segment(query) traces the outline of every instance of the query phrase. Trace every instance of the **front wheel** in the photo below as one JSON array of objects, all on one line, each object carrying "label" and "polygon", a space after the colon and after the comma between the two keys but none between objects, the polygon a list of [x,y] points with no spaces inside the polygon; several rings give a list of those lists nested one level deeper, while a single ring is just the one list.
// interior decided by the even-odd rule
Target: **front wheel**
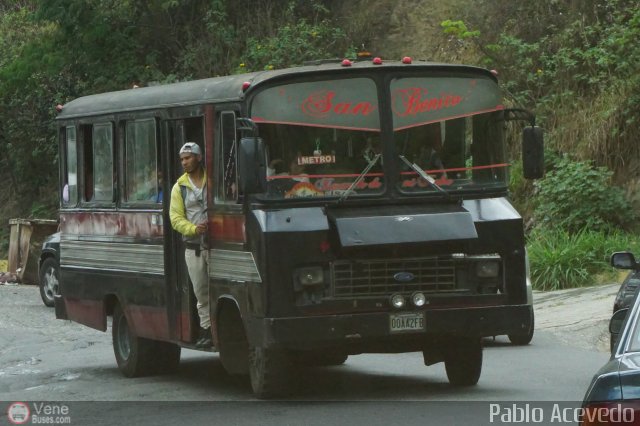
[{"label": "front wheel", "polygon": [[255,396],[261,399],[267,399],[284,395],[288,390],[290,383],[290,373],[288,369],[290,365],[290,360],[287,352],[283,350],[277,349],[253,347],[249,352],[249,372],[252,389]]},{"label": "front wheel", "polygon": [[445,352],[445,367],[448,379],[451,384],[457,386],[469,386],[477,384],[481,373],[482,367],[483,351],[481,338],[460,338],[451,342]]},{"label": "front wheel", "polygon": [[43,303],[49,307],[54,307],[54,297],[59,294],[59,265],[57,260],[53,257],[45,258],[40,266],[39,275],[39,283],[40,293]]},{"label": "front wheel", "polygon": [[532,311],[531,313],[530,329],[526,332],[521,334],[509,334],[508,337],[511,343],[515,345],[528,345],[531,341],[533,337],[534,333],[534,315]]}]

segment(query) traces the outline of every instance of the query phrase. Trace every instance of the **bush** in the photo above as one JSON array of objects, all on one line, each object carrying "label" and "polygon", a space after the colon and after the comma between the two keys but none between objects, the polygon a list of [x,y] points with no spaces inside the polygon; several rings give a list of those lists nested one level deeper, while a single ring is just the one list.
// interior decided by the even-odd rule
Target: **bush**
[{"label": "bush", "polygon": [[625,198],[623,190],[610,184],[612,173],[606,167],[594,167],[587,162],[573,161],[565,157],[558,160],[553,171],[548,173],[546,177],[538,183],[538,192],[535,198],[536,206],[534,214],[538,226],[547,226],[564,229],[571,233],[575,233],[585,228],[598,231],[611,231],[616,228],[625,227],[635,218],[635,214],[630,204]]},{"label": "bush", "polygon": [[537,290],[557,290],[584,286],[596,284],[603,274],[608,275],[614,271],[609,263],[610,254],[616,251],[630,250],[637,253],[640,246],[639,241],[630,234],[615,232],[608,234],[601,232],[585,230],[575,233],[571,233],[558,229],[545,230],[537,229],[529,235],[528,250],[533,288]]}]

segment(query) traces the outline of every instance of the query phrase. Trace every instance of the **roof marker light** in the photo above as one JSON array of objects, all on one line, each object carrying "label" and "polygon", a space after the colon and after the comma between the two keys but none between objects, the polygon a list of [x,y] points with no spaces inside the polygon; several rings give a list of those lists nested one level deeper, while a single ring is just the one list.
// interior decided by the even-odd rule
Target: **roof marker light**
[{"label": "roof marker light", "polygon": [[244,83],[243,81],[242,87],[242,91],[244,92],[251,86],[251,82],[247,81],[245,81]]},{"label": "roof marker light", "polygon": [[402,58],[402,63],[405,64],[411,64],[412,62],[412,58],[408,56],[406,56]]},{"label": "roof marker light", "polygon": [[352,62],[348,59],[344,59],[341,64],[344,67],[350,67],[352,64]]},{"label": "roof marker light", "polygon": [[491,74],[497,77],[498,75],[498,71],[494,69],[493,69],[489,71],[491,72]]},{"label": "roof marker light", "polygon": [[58,113],[62,112],[62,111],[64,107],[62,104],[57,104],[55,108]]},{"label": "roof marker light", "polygon": [[381,65],[383,63],[381,58],[379,57],[375,57],[372,62],[373,62],[374,65]]}]

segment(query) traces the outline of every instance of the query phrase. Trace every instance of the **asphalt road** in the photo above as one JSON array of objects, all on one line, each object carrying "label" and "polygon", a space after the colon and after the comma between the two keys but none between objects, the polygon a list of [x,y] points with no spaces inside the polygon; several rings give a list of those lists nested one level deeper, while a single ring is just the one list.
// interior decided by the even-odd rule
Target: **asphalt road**
[{"label": "asphalt road", "polygon": [[[226,375],[216,354],[184,350],[180,368],[175,375],[127,379],[118,372],[112,350],[110,332],[104,333],[67,321],[55,320],[53,310],[42,305],[35,286],[0,286],[0,400],[9,403],[17,401],[53,401],[71,406],[73,424],[174,424],[184,417],[187,424],[414,424],[498,424],[489,420],[489,412],[500,400],[504,406],[563,402],[571,406],[582,399],[592,375],[607,359],[606,327],[617,285],[535,295],[537,332],[531,345],[523,347],[511,346],[505,336],[485,340],[483,372],[477,387],[455,388],[448,384],[443,364],[425,367],[419,353],[390,355],[370,354],[351,356],[344,366],[310,369],[298,375],[292,395],[279,402],[255,402],[247,381]],[[6,419],[0,413],[0,425]]]}]

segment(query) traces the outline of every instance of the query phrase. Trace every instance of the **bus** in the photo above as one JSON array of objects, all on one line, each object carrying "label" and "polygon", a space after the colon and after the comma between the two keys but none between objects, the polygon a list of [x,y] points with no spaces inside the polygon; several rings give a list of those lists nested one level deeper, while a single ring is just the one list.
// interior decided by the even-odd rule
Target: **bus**
[{"label": "bus", "polygon": [[209,294],[213,348],[228,374],[248,376],[253,393],[263,399],[291,392],[291,377],[300,366],[341,364],[354,354],[422,352],[425,366],[443,362],[451,385],[476,385],[481,373],[484,336],[506,335],[521,345],[532,339],[534,320],[522,218],[508,200],[509,161],[506,141],[511,120],[522,121],[522,165],[526,179],[543,176],[543,137],[532,113],[504,106],[495,72],[471,66],[441,64],[412,60],[390,61],[375,59],[362,61],[320,61],[297,67],[137,88],[82,97],[59,107],[60,189],[60,294],[55,297],[56,316],[106,332],[110,316],[113,346],[118,369],[127,377],[169,372],[177,369],[182,348],[194,349],[199,327],[195,300],[184,262],[184,244],[169,222],[169,193],[181,170],[178,150],[188,140],[201,146],[206,172],[208,230],[203,239],[204,255],[208,256]]}]

